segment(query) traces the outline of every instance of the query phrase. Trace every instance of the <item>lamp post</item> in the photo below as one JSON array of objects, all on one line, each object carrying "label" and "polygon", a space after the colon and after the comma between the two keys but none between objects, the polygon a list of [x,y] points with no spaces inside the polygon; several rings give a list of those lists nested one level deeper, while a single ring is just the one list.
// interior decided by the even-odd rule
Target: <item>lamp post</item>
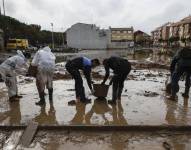
[{"label": "lamp post", "polygon": [[53,27],[53,23],[51,23],[52,31],[52,48],[54,51],[54,38]]},{"label": "lamp post", "polygon": [[4,0],[2,0],[3,2],[3,7],[4,17],[5,15],[5,4]]},{"label": "lamp post", "polygon": [[64,34],[63,27],[61,28],[62,40],[62,45],[64,48]]}]

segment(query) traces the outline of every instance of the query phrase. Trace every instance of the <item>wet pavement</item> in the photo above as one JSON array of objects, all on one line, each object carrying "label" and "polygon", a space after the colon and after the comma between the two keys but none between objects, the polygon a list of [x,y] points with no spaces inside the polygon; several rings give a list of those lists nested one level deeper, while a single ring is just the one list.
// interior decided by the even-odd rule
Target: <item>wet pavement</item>
[{"label": "wet pavement", "polygon": [[[87,96],[91,98],[92,100],[91,104],[86,105],[79,103],[75,106],[68,106],[68,102],[71,100],[75,100],[74,81],[72,80],[58,80],[54,81],[54,98],[53,103],[49,103],[47,94],[46,99],[46,107],[35,106],[35,102],[39,101],[34,79],[21,77],[19,84],[19,92],[23,97],[17,102],[9,103],[5,86],[3,83],[0,83],[0,125],[22,125],[26,124],[32,119],[40,124],[47,125],[86,125],[162,125],[166,124],[181,125],[191,125],[191,99],[185,99],[180,95],[184,90],[184,82],[180,81],[180,91],[178,97],[178,102],[169,101],[165,98],[166,94],[164,87],[168,75],[168,71],[156,69],[158,70],[132,70],[128,78],[125,82],[124,90],[122,94],[122,100],[118,101],[116,106],[107,105],[107,100],[111,99],[111,86],[106,100],[100,100],[90,94],[90,93],[85,80],[84,82]],[[102,68],[97,69],[101,77],[104,73]],[[101,82],[100,78],[94,78],[95,82],[99,83]]]},{"label": "wet pavement", "polygon": [[[95,150],[190,150],[191,144],[191,132],[175,132],[177,133],[171,132],[154,132],[156,133],[148,132],[105,132],[99,133],[101,132],[74,131],[76,132],[68,131],[48,131],[50,132],[43,131],[39,131],[36,135],[34,139],[29,148],[24,148],[19,145],[14,150],[52,150],[61,150],[66,149],[71,150],[90,150],[88,149]],[[0,137],[1,137],[0,141],[2,144],[11,133],[3,132],[0,132]],[[5,148],[5,145],[1,144],[0,147],[1,149]]]},{"label": "wet pavement", "polygon": [[[86,105],[79,103],[75,106],[68,106],[68,102],[75,99],[74,82],[71,78],[65,71],[64,62],[57,64],[54,79],[54,96],[53,103],[50,103],[48,99],[48,95],[46,95],[46,104],[43,108],[34,104],[39,100],[37,90],[35,84],[35,79],[18,76],[19,84],[19,92],[23,97],[17,102],[11,103],[8,101],[7,90],[4,83],[0,82],[0,126],[5,125],[27,125],[28,122],[32,120],[37,122],[41,125],[120,125],[124,126],[131,125],[182,125],[191,126],[191,98],[185,99],[180,95],[184,90],[184,81],[180,81],[180,89],[177,102],[166,100],[165,83],[169,75],[168,68],[170,60],[170,57],[163,55],[157,55],[150,53],[138,53],[135,55],[125,54],[119,51],[118,55],[128,58],[133,65],[133,69],[125,82],[125,86],[122,95],[121,101],[118,101],[116,106],[107,105],[107,100],[111,100],[111,86],[106,100],[98,99],[90,94],[86,81],[84,80],[86,95],[92,99],[91,104]],[[190,150],[191,144],[191,132],[172,132],[168,131],[154,132],[140,132],[129,131],[125,132],[115,131],[104,132],[82,131],[73,131],[69,130],[65,131],[58,130],[48,131],[43,131],[39,130],[29,148],[24,148],[18,145],[16,149],[30,150],[34,149],[43,150],[57,150],[68,149],[81,150],[79,149],[88,150],[90,149],[95,150],[99,149],[110,150],[121,150],[125,149],[132,150],[145,150],[149,149],[160,150]],[[6,145],[6,140],[9,139],[14,132],[19,133],[23,131],[10,131],[0,130],[0,149],[5,149]],[[93,75],[95,83],[100,83],[104,73],[104,69],[100,67],[93,71]],[[103,57],[114,54],[110,52],[107,53],[103,52]],[[72,54],[67,56],[67,58],[75,56]],[[93,52],[92,57],[95,55],[98,52]],[[63,61],[62,56],[59,61]]]},{"label": "wet pavement", "polygon": [[37,149],[45,149],[50,150],[54,149],[55,150],[69,149],[82,150],[80,149],[87,150],[91,149],[94,150],[149,150],[165,150],[167,146],[171,149],[178,150],[189,150],[191,146],[191,134],[187,133],[167,133],[163,132],[159,133],[144,133],[131,132],[127,133],[121,132],[112,132],[108,133],[108,132],[103,133],[87,132],[74,132],[64,133],[54,132],[47,134],[42,132],[40,133],[39,133],[31,146],[32,148],[32,146]]}]

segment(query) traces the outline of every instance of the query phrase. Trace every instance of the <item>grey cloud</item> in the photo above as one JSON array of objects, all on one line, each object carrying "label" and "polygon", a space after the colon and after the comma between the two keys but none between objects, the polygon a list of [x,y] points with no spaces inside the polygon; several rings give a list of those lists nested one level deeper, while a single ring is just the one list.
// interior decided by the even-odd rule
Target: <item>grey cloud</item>
[{"label": "grey cloud", "polygon": [[135,0],[73,0],[21,0],[26,2],[22,5],[18,3],[14,0],[9,0],[7,7],[8,14],[21,20],[25,19],[27,22],[40,24],[44,29],[50,29],[50,22],[54,22],[55,30],[60,30],[62,26],[65,29],[69,27],[76,22],[95,23],[99,26],[106,28],[110,26],[121,27],[129,26],[133,25],[137,29],[141,29],[149,32],[158,26],[168,21],[176,21],[182,18],[187,16],[190,12],[191,2],[190,0],[185,0],[181,1],[177,0]]},{"label": "grey cloud", "polygon": [[[5,9],[6,7],[5,11],[6,9],[6,14],[11,15],[13,15],[15,12],[16,14],[17,8],[18,7],[16,2],[12,1],[5,1]],[[2,8],[2,7],[1,6],[1,8]]]}]

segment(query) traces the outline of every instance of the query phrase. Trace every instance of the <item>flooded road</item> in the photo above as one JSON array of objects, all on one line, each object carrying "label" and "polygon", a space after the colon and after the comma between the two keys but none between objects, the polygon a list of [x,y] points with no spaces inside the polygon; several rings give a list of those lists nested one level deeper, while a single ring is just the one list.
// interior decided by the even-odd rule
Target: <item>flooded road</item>
[{"label": "flooded road", "polygon": [[[75,100],[74,81],[72,80],[58,80],[54,81],[54,96],[53,103],[49,103],[47,95],[46,100],[46,106],[42,107],[36,106],[35,103],[38,99],[37,90],[35,84],[34,79],[28,80],[20,78],[19,91],[23,97],[17,102],[9,103],[7,99],[6,89],[3,83],[0,83],[1,90],[0,107],[0,125],[13,125],[26,124],[32,119],[40,124],[75,125],[162,125],[166,124],[187,125],[191,125],[191,108],[190,99],[183,99],[181,93],[184,89],[184,82],[180,82],[180,91],[178,97],[178,102],[173,102],[165,99],[166,93],[164,90],[165,83],[168,73],[166,70],[156,70],[140,70],[132,71],[125,83],[121,101],[118,101],[116,106],[107,105],[107,100],[111,99],[111,86],[106,100],[100,100],[90,94],[90,93],[85,80],[86,93],[92,100],[91,104],[86,105],[79,103],[75,106],[68,106],[68,101]],[[94,78],[95,82],[99,83],[101,82],[100,78]],[[99,71],[100,76],[104,74],[103,69]]]},{"label": "flooded road", "polygon": [[[179,81],[180,89],[177,102],[166,100],[165,83],[169,75],[168,67],[170,62],[170,57],[165,55],[157,55],[153,53],[142,53],[138,52],[135,54],[120,53],[114,53],[122,57],[128,58],[133,65],[133,69],[125,82],[124,88],[121,101],[118,101],[116,106],[108,105],[107,100],[111,100],[112,90],[110,86],[108,96],[106,99],[98,99],[91,94],[86,82],[83,78],[86,91],[86,95],[91,99],[91,104],[85,105],[81,103],[77,103],[76,106],[68,106],[68,102],[75,99],[74,82],[66,72],[64,66],[65,62],[61,62],[64,60],[76,56],[70,55],[60,58],[61,63],[57,64],[54,79],[54,94],[53,103],[50,103],[48,99],[48,95],[46,95],[46,105],[42,107],[34,105],[39,99],[34,78],[18,77],[19,94],[23,96],[18,102],[11,103],[8,101],[7,90],[4,83],[0,82],[0,125],[26,125],[32,120],[37,122],[41,125],[99,125],[103,126],[112,125],[126,126],[131,125],[160,125],[184,125],[191,126],[191,98],[185,99],[180,95],[184,90],[184,81]],[[168,149],[177,150],[190,150],[191,144],[191,132],[172,132],[168,131],[154,132],[141,132],[127,131],[128,132],[113,131],[105,132],[75,131],[66,130],[68,131],[54,130],[56,131],[38,131],[34,139],[29,148],[25,150],[33,149],[44,150],[60,150],[64,149],[85,150],[95,150],[99,149],[110,150],[146,150],[150,149],[159,150],[164,150]],[[97,83],[101,83],[105,72],[102,66],[93,71],[93,80]],[[0,132],[0,149],[4,148],[5,141],[9,138],[13,131],[4,131],[4,130]],[[90,56],[94,57],[98,57],[97,52],[95,52]],[[105,54],[113,55],[112,51],[108,53],[103,52],[103,59]],[[17,149],[25,149],[18,146]]]}]

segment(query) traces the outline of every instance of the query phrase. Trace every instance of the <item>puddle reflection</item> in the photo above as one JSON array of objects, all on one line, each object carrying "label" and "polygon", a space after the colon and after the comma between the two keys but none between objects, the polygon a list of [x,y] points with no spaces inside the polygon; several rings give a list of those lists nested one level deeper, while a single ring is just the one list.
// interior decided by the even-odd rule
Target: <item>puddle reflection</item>
[{"label": "puddle reflection", "polygon": [[117,105],[112,105],[112,110],[113,122],[110,124],[119,125],[128,125],[127,121],[124,116],[124,112],[120,99],[118,102],[117,100]]},{"label": "puddle reflection", "polygon": [[77,124],[75,125],[83,124],[84,123],[85,111],[86,105],[82,103],[78,102],[77,104],[76,102],[76,112],[73,118],[70,122],[70,124]]},{"label": "puddle reflection", "polygon": [[103,121],[102,125],[126,125],[128,124],[127,121],[124,116],[124,113],[122,105],[120,100],[117,103],[117,105],[109,106],[106,99],[102,99],[96,98],[98,99],[95,99],[92,106],[88,112],[86,114],[86,105],[82,103],[77,103],[75,107],[76,111],[76,112],[73,118],[70,122],[70,124],[72,124],[79,125],[84,124],[88,125],[95,124],[95,119],[93,119],[94,114],[95,115],[98,115]]},{"label": "puddle reflection", "polygon": [[177,102],[171,101],[167,99],[165,99],[166,109],[166,115],[165,120],[166,120],[168,124],[186,124],[184,125],[188,124],[189,120],[188,115],[189,117],[188,112],[189,112],[188,101],[189,99],[188,98],[184,98],[183,101],[183,105],[181,105]]},{"label": "puddle reflection", "polygon": [[9,102],[10,110],[11,111],[7,112],[7,114],[9,117],[8,116],[9,120],[9,123],[12,125],[19,124],[21,121],[21,117],[20,106],[20,102],[18,101],[14,102]]},{"label": "puddle reflection", "polygon": [[109,121],[105,115],[106,113],[111,111],[111,108],[108,106],[107,101],[106,99],[100,98],[102,99],[98,98],[94,100],[94,103],[91,109],[85,116],[86,124],[92,124],[91,121],[91,119],[94,113],[101,116],[101,117],[104,121],[104,125],[108,125],[109,123]]},{"label": "puddle reflection", "polygon": [[51,124],[57,125],[58,123],[56,118],[56,114],[55,116],[56,112],[52,101],[51,103],[50,101],[50,107],[47,113],[46,110],[46,105],[41,106],[40,113],[39,115],[34,118],[34,121],[38,122],[40,124],[47,124],[45,125],[49,124],[53,125]]}]

